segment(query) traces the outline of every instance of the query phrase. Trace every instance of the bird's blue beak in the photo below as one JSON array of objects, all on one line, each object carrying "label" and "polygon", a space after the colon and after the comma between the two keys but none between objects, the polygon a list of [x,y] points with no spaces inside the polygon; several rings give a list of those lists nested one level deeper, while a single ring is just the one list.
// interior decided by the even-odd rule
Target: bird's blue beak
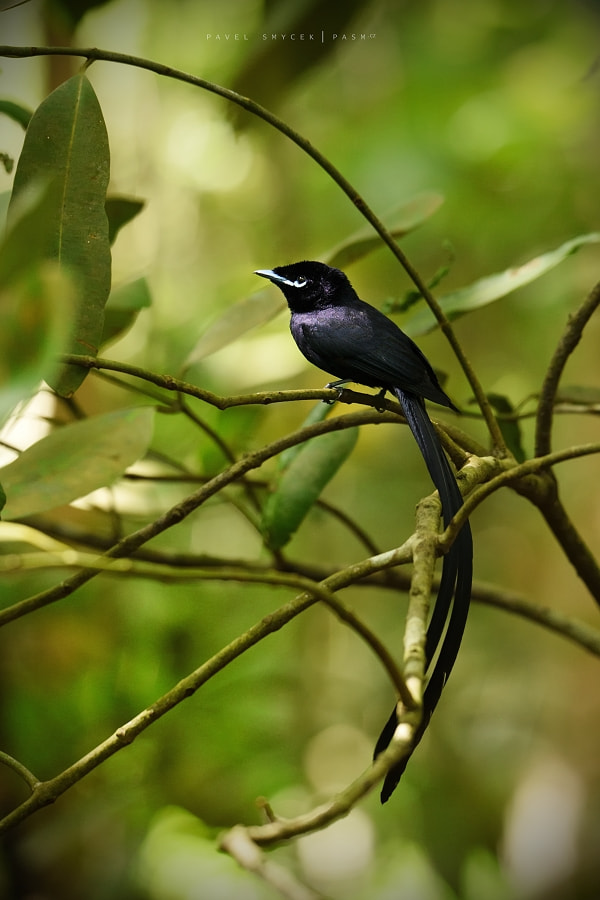
[{"label": "bird's blue beak", "polygon": [[283,276],[278,274],[272,270],[266,269],[262,270],[255,270],[254,273],[260,276],[268,279],[274,283],[278,284],[286,285],[294,288],[295,284]]}]

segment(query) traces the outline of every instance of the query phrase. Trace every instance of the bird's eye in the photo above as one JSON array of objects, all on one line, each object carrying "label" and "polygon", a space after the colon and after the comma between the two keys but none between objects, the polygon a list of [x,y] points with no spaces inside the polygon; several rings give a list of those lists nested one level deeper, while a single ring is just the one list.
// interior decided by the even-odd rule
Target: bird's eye
[{"label": "bird's eye", "polygon": [[294,282],[294,287],[301,288],[307,285],[308,281],[308,279],[304,276],[300,275]]}]

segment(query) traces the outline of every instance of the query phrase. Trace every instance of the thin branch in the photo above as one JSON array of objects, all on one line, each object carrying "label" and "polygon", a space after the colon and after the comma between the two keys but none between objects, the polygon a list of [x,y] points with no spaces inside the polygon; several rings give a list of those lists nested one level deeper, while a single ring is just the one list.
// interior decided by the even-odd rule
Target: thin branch
[{"label": "thin branch", "polygon": [[322,896],[298,881],[288,870],[268,859],[255,842],[250,839],[246,828],[238,825],[222,836],[219,842],[219,848],[230,855],[241,867],[254,874],[277,891],[280,895],[288,900],[322,900]]},{"label": "thin branch", "polygon": [[0,750],[0,764],[2,764],[16,772],[32,791],[36,790],[41,783],[39,780],[30,770],[17,760],[8,754]]},{"label": "thin branch", "polygon": [[547,607],[543,607],[532,603],[519,595],[508,591],[500,591],[493,586],[486,586],[480,583],[477,587],[477,600],[481,603],[519,616],[535,623],[573,642],[596,656],[600,657],[600,632],[580,620],[566,616],[560,612]]},{"label": "thin branch", "polygon": [[553,413],[559,382],[567,361],[581,339],[584,327],[600,304],[600,282],[592,290],[576,312],[570,316],[565,330],[557,346],[548,368],[541,391],[536,422],[535,445],[535,456],[543,456],[551,452],[551,437]]}]

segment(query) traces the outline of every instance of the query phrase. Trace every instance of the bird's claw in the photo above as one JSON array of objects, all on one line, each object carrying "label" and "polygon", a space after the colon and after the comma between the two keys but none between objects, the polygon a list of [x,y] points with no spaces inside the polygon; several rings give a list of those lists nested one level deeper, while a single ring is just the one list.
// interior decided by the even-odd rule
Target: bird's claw
[{"label": "bird's claw", "polygon": [[333,405],[341,396],[344,390],[344,386],[349,383],[347,380],[340,380],[328,383],[325,385],[326,389],[332,389],[336,391],[337,395],[336,400],[325,399],[322,401],[328,405]]}]

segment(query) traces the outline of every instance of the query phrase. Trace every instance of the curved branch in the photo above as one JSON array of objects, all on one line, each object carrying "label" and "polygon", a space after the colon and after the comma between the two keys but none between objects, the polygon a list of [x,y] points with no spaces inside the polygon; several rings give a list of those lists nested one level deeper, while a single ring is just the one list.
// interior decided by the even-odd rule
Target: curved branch
[{"label": "curved branch", "polygon": [[558,611],[531,603],[519,595],[511,592],[501,592],[497,588],[484,585],[480,583],[477,587],[477,601],[483,604],[515,614],[539,625],[571,641],[596,656],[600,657],[600,632],[580,620],[566,616]]},{"label": "curved branch", "polygon": [[542,456],[548,454],[551,450],[551,435],[554,407],[559,381],[567,361],[579,342],[584,328],[592,315],[600,304],[600,282],[592,290],[576,312],[569,317],[566,329],[560,339],[549,365],[542,387],[536,421],[535,444],[535,456]]},{"label": "curved branch", "polygon": [[8,754],[0,750],[0,763],[11,769],[20,776],[21,779],[25,782],[32,792],[36,790],[41,783],[39,780],[30,770],[17,760]]}]

